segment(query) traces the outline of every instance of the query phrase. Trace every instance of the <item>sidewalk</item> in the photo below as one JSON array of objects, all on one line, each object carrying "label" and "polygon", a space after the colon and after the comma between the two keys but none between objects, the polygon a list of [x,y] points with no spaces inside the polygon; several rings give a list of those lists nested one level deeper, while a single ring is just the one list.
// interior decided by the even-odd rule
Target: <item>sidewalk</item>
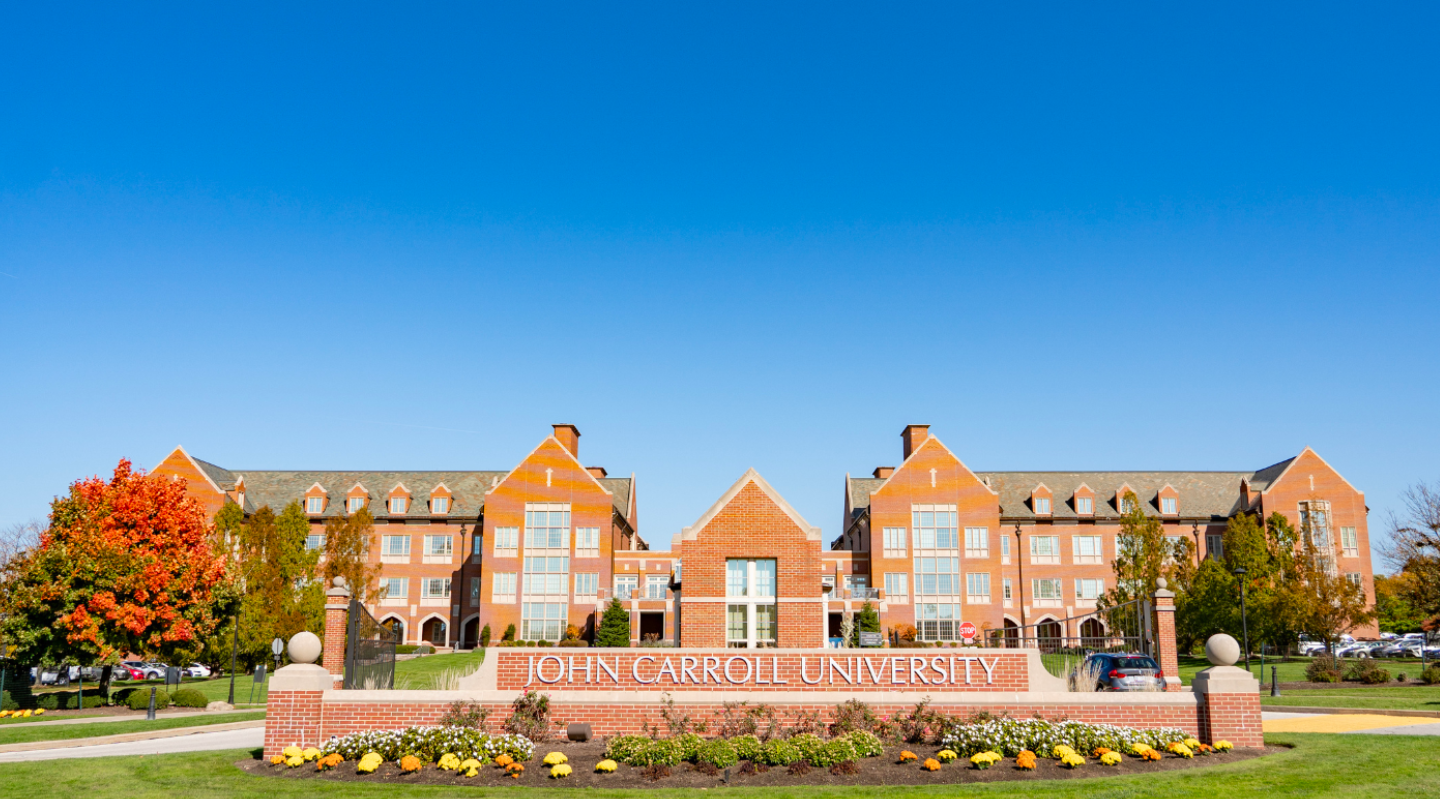
[{"label": "sidewalk", "polygon": [[54,743],[67,745],[63,748],[55,748],[31,751],[0,753],[0,763],[59,759],[146,755],[231,749],[257,749],[263,746],[264,731],[260,726],[255,728],[200,732],[211,728],[184,728],[193,734],[162,739],[94,745],[95,739],[79,739]]},{"label": "sidewalk", "polygon": [[1440,719],[1427,722],[1417,723],[1402,716],[1356,713],[1352,712],[1327,714],[1272,711],[1262,711],[1262,724],[1264,733],[1339,733],[1440,736]]},{"label": "sidewalk", "polygon": [[28,742],[0,745],[0,754],[38,751],[43,750],[99,746],[191,736],[214,732],[224,732],[255,729],[264,730],[264,719],[253,720],[203,726],[148,730],[104,736]]}]

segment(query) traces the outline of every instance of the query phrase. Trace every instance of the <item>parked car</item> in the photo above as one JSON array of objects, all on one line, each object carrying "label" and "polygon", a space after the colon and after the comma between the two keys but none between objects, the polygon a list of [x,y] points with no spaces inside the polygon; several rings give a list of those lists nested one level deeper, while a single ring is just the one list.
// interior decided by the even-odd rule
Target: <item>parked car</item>
[{"label": "parked car", "polygon": [[193,678],[209,678],[212,674],[211,669],[199,663],[191,663],[185,670],[186,674]]},{"label": "parked car", "polygon": [[126,661],[122,664],[132,669],[132,672],[137,672],[141,675],[137,679],[164,679],[165,675],[165,668],[163,664],[150,663],[139,661]]},{"label": "parked car", "polygon": [[1105,691],[1144,691],[1163,690],[1163,673],[1153,658],[1142,654],[1094,654],[1087,656],[1084,668],[1097,675],[1097,689]]},{"label": "parked car", "polygon": [[56,685],[60,680],[60,670],[56,667],[46,667],[38,669],[37,675],[37,682],[41,685]]}]

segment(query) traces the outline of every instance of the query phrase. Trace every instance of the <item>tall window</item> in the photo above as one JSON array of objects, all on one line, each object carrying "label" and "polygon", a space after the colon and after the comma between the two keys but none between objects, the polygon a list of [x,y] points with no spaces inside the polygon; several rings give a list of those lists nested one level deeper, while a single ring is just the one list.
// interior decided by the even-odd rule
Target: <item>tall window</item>
[{"label": "tall window", "polygon": [[324,497],[320,496],[306,497],[306,512],[310,514],[318,514],[322,512],[324,507]]},{"label": "tall window", "polygon": [[1340,527],[1341,537],[1342,555],[1346,557],[1358,557],[1358,539],[1356,528],[1352,526],[1344,526]]},{"label": "tall window", "polygon": [[1075,579],[1075,596],[1077,600],[1097,600],[1104,592],[1104,583],[1103,579]]},{"label": "tall window", "polygon": [[1224,557],[1223,546],[1223,536],[1219,534],[1207,534],[1206,538],[1207,542],[1207,548],[1209,556],[1216,559],[1220,559]]},{"label": "tall window", "polygon": [[526,556],[524,560],[524,593],[528,596],[562,596],[566,594],[569,560],[568,556]]},{"label": "tall window", "polygon": [[1161,513],[1167,515],[1173,515],[1177,514],[1177,498],[1171,497],[1163,497],[1161,500]]},{"label": "tall window", "polygon": [[902,558],[906,556],[906,545],[907,529],[903,527],[888,527],[883,529],[883,555],[887,558]]},{"label": "tall window", "polygon": [[347,498],[347,513],[356,513],[365,506],[365,497],[361,496],[355,496]]},{"label": "tall window", "polygon": [[960,592],[960,559],[956,557],[916,557],[914,561],[915,594],[922,596],[957,596]]},{"label": "tall window", "polygon": [[596,527],[581,527],[576,529],[576,536],[575,553],[576,557],[599,557],[599,537],[600,529]]},{"label": "tall window", "polygon": [[427,578],[422,580],[422,597],[430,599],[448,599],[450,595],[451,583],[450,578]]},{"label": "tall window", "polygon": [[646,575],[646,587],[645,598],[652,600],[662,600],[666,598],[666,593],[668,585],[668,575]]},{"label": "tall window", "polygon": [[495,527],[494,532],[495,557],[516,557],[518,549],[518,527]]},{"label": "tall window", "polygon": [[1134,511],[1135,507],[1135,501],[1131,496],[1127,495],[1121,498],[1120,505],[1120,512],[1123,514],[1128,514]]},{"label": "tall window", "polygon": [[1299,504],[1300,520],[1302,533],[1308,530],[1313,544],[1316,548],[1324,550],[1333,546],[1330,533],[1330,509],[1328,501],[1305,501]]},{"label": "tall window", "polygon": [[966,573],[967,601],[972,604],[990,604],[990,581],[991,575],[987,573]]},{"label": "tall window", "polygon": [[382,536],[381,551],[382,556],[396,558],[408,558],[410,554],[410,537],[402,535],[388,535]]},{"label": "tall window", "polygon": [[908,595],[908,573],[901,572],[897,573],[887,572],[884,576],[887,601],[903,601]]},{"label": "tall window", "polygon": [[479,606],[481,588],[481,579],[478,577],[470,577],[470,606]]},{"label": "tall window", "polygon": [[404,599],[407,594],[407,582],[406,578],[393,577],[389,578],[385,578],[381,581],[385,599]]},{"label": "tall window", "polygon": [[988,558],[988,527],[965,527],[965,557],[970,558]]},{"label": "tall window", "polygon": [[1000,535],[1000,547],[1002,564],[1009,564],[1011,555],[1011,542],[1009,537],[1005,535]]},{"label": "tall window", "polygon": [[306,538],[305,548],[308,550],[323,550],[325,546],[325,534],[309,534]]},{"label": "tall window", "polygon": [[597,596],[598,592],[598,573],[575,573],[575,586],[574,593],[577,598],[584,597],[591,598]]},{"label": "tall window", "polygon": [[449,535],[427,535],[425,538],[425,556],[439,556],[450,557],[453,553],[453,537]]},{"label": "tall window", "polygon": [[1033,498],[1034,510],[1035,515],[1049,515],[1051,512],[1051,499],[1047,497],[1037,497]]},{"label": "tall window", "polygon": [[1363,573],[1355,572],[1345,574],[1345,578],[1350,585],[1359,588],[1363,587]]},{"label": "tall window", "polygon": [[638,576],[634,575],[615,575],[614,580],[614,593],[616,598],[623,601],[627,601],[633,598],[638,598]]},{"label": "tall window", "polygon": [[517,576],[515,572],[494,572],[492,576],[492,601],[498,603],[514,603],[516,594]]},{"label": "tall window", "polygon": [[389,506],[389,512],[392,514],[405,514],[408,503],[407,497],[399,496],[395,496],[390,499]]},{"label": "tall window", "polygon": [[1062,597],[1061,579],[1046,578],[1032,579],[1032,599],[1039,601],[1061,601]]},{"label": "tall window", "polygon": [[1012,592],[1012,584],[1011,579],[1007,577],[1002,579],[1002,597],[1007,602],[1011,601],[1013,597]]},{"label": "tall window", "polygon": [[472,535],[472,553],[474,556],[478,556],[482,555],[483,538],[476,530],[476,534]]},{"label": "tall window", "polygon": [[1078,515],[1093,515],[1093,498],[1089,497],[1075,497],[1076,511]]},{"label": "tall window", "polygon": [[566,603],[537,603],[525,602],[522,607],[521,639],[526,640],[545,640],[556,641],[560,640],[564,631]]},{"label": "tall window", "polygon": [[774,648],[777,640],[776,626],[778,617],[778,607],[776,603],[776,561],[772,559],[731,559],[726,561],[727,617],[727,646],[734,648]]},{"label": "tall window", "polygon": [[912,524],[914,548],[918,550],[949,550],[958,549],[958,515],[955,505],[912,505]]},{"label": "tall window", "polygon": [[442,514],[447,514],[449,507],[449,497],[439,496],[441,497],[432,497],[431,504],[432,513],[437,515]]},{"label": "tall window", "polygon": [[919,639],[925,641],[956,640],[958,623],[961,619],[961,606],[952,604],[923,603],[916,606],[916,624]]},{"label": "tall window", "polygon": [[1073,539],[1073,550],[1074,564],[1101,564],[1103,559],[1102,544],[1101,536],[1089,536],[1075,535]]},{"label": "tall window", "polygon": [[1058,536],[1048,536],[1032,535],[1029,539],[1031,564],[1060,564],[1060,548]]},{"label": "tall window", "polygon": [[570,503],[526,503],[525,548],[568,549],[571,511]]}]

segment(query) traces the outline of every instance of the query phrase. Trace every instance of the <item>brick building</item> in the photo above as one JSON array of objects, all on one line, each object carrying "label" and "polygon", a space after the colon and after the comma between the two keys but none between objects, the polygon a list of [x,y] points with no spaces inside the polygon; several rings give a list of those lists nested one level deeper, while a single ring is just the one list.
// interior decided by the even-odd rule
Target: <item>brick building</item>
[{"label": "brick building", "polygon": [[380,596],[366,596],[374,616],[403,630],[405,641],[471,648],[487,623],[497,641],[511,623],[519,639],[559,639],[568,623],[589,631],[612,594],[631,612],[632,640],[658,640],[690,647],[813,647],[838,634],[843,618],[869,601],[879,609],[883,625],[913,624],[925,640],[955,640],[962,619],[984,629],[1043,624],[1086,613],[1115,580],[1111,571],[1124,498],[1132,492],[1146,514],[1160,519],[1169,538],[1190,537],[1199,558],[1218,553],[1227,520],[1237,513],[1284,513],[1298,529],[1309,519],[1318,544],[1334,552],[1334,565],[1374,598],[1364,497],[1312,450],[1253,472],[973,472],[922,424],[903,429],[901,465],[875,469],[871,478],[845,478],[843,530],[829,543],[754,470],[747,472],[694,524],[683,529],[675,552],[651,551],[638,531],[635,478],[610,478],[603,468],[580,465],[578,429],[555,424],[553,432],[510,471],[332,472],[225,470],[177,449],[154,470],[181,479],[212,514],[231,501],[250,513],[267,504],[276,512],[299,500],[312,521],[308,546],[322,547],[325,520],[366,507],[376,519],[372,556],[382,567]]}]

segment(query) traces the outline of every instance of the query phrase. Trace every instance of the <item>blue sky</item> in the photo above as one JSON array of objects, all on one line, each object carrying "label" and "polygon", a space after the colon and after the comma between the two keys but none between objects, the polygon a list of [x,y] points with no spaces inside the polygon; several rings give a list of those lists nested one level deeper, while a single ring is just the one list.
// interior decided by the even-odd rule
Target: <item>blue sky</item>
[{"label": "blue sky", "polygon": [[1153,8],[806,5],[446,6],[254,6],[238,11],[150,6],[12,7],[0,38],[0,350],[4,366],[0,525],[39,517],[73,478],[107,472],[121,456],[151,467],[176,444],[229,468],[508,469],[560,421],[581,427],[581,460],[638,477],[642,533],[659,547],[753,465],[829,536],[839,532],[843,476],[898,462],[902,425],[925,422],[974,469],[1256,469],[1312,446],[1368,494],[1374,533],[1406,484],[1440,478],[1434,420],[1440,279],[1439,81],[1433,5]]}]

